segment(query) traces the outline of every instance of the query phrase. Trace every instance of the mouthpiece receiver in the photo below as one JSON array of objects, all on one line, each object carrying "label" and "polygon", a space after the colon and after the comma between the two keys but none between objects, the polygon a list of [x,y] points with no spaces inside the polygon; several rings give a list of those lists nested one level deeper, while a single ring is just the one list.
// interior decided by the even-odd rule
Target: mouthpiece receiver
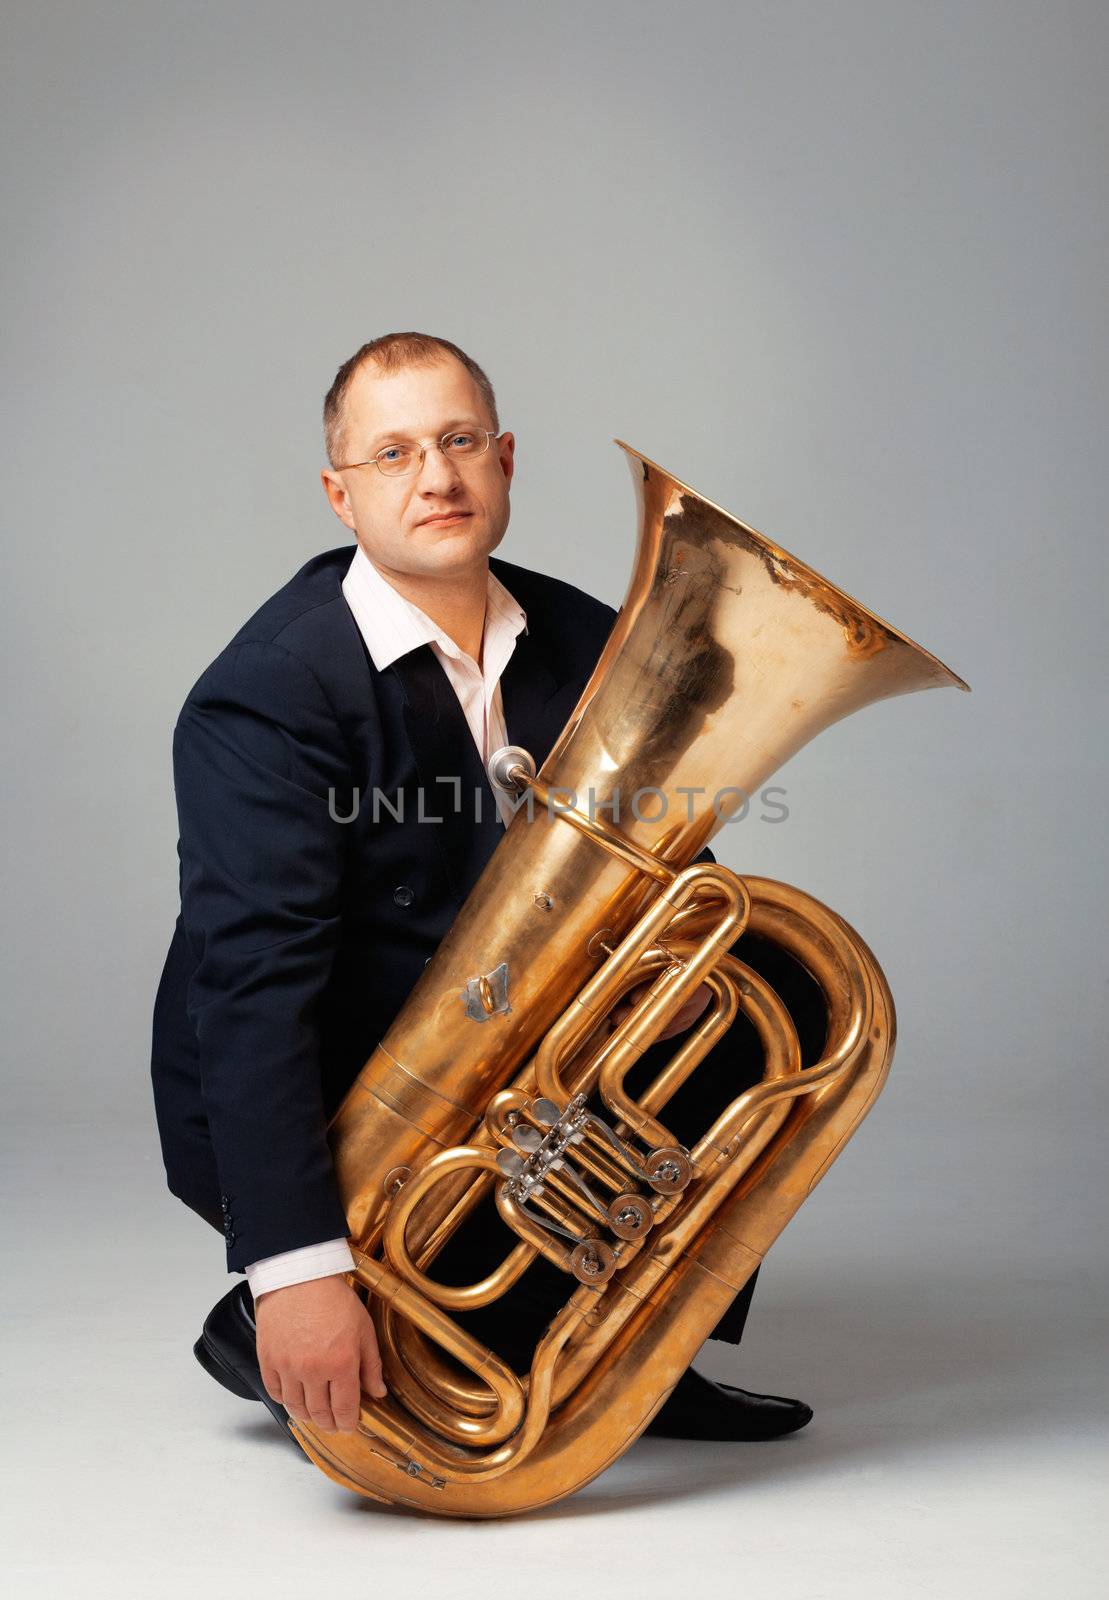
[{"label": "mouthpiece receiver", "polygon": [[522,793],[528,781],[535,778],[537,769],[534,759],[528,751],[521,746],[509,745],[500,748],[491,755],[487,764],[487,771],[491,784],[502,791],[514,794]]}]

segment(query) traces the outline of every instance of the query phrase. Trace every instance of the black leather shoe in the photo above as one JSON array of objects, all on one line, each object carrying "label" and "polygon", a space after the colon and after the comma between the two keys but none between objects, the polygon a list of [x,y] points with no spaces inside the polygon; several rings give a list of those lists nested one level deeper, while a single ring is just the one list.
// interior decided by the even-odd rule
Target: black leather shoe
[{"label": "black leather shoe", "polygon": [[193,1347],[194,1355],[205,1371],[225,1388],[240,1398],[262,1402],[293,1444],[302,1460],[309,1460],[291,1434],[287,1411],[267,1393],[257,1359],[253,1301],[248,1285],[243,1282],[235,1285],[212,1309],[205,1320],[201,1335]]},{"label": "black leather shoe", "polygon": [[773,1439],[795,1432],[807,1424],[813,1416],[812,1408],[800,1401],[777,1396],[756,1394],[730,1385],[717,1383],[689,1368],[644,1433],[648,1436],[697,1440],[730,1441],[752,1441]]}]

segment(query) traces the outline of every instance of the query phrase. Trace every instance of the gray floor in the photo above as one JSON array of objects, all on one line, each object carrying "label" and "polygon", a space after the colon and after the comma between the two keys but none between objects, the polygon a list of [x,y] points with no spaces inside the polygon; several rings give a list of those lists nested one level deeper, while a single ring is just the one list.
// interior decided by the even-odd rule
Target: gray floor
[{"label": "gray floor", "polygon": [[1104,1342],[1099,1274],[1061,1250],[1031,1260],[1020,1237],[976,1248],[977,1266],[925,1211],[874,1211],[877,1140],[850,1179],[827,1182],[790,1227],[767,1266],[742,1352],[709,1345],[701,1369],[755,1388],[804,1394],[817,1416],[805,1432],[776,1444],[694,1446],[646,1440],[582,1493],[541,1514],[502,1524],[456,1524],[394,1515],[339,1490],[289,1448],[262,1409],[233,1399],[203,1375],[189,1353],[202,1313],[225,1289],[220,1240],[161,1191],[161,1173],[147,1126],[112,1132],[92,1124],[50,1129],[16,1128],[5,1170],[13,1241],[5,1413],[8,1473],[4,1491],[10,1592],[66,1597],[391,1594],[419,1589],[456,1597],[510,1590],[541,1597],[592,1591],[660,1597],[688,1590],[805,1596],[1102,1596],[1108,1587],[1103,1538],[1105,1435],[1097,1355]]}]

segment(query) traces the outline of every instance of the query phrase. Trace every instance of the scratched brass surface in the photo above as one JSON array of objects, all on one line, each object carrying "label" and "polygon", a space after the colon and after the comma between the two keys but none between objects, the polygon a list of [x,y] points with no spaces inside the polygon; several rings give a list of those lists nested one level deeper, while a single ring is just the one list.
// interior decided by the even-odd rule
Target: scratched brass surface
[{"label": "scratched brass surface", "polygon": [[[521,809],[411,996],[339,1109],[330,1132],[352,1240],[382,1343],[389,1399],[364,1402],[358,1435],[295,1428],[307,1455],[337,1481],[370,1497],[449,1516],[498,1516],[546,1504],[585,1484],[635,1440],[772,1242],[864,1115],[887,1073],[895,1035],[892,1000],[874,956],[840,918],[798,890],[691,862],[735,808],[775,770],[822,729],[872,701],[933,686],[967,686],[943,664],[783,550],[624,445],[638,493],[640,538],[629,592],[597,669],[532,788],[596,816],[594,825]],[[682,1192],[649,1195],[654,1223],[644,1238],[606,1237],[616,1266],[605,1283],[567,1276],[567,1298],[523,1379],[452,1320],[451,1309],[491,1303],[540,1253],[566,1268],[572,1251],[506,1196],[495,1158],[538,1091],[563,1109],[572,1093],[599,1091],[614,1124],[641,1155],[668,1145],[665,1103],[740,1009],[753,1020],[767,1056],[763,1083],[736,1099],[688,1153],[693,1179]],[[795,1031],[777,996],[726,951],[744,926],[777,940],[801,960],[822,986],[831,1022],[823,1061],[802,1072]],[[520,1242],[485,1282],[448,1291],[434,1281],[434,1254],[476,1198],[490,1189]],[[622,1090],[626,1070],[702,980],[714,993],[708,1013],[637,1103]],[[466,986],[507,962],[509,1009],[476,1021],[466,1014]],[[604,1139],[581,1143],[580,1169],[610,1198],[621,1176]],[[582,1222],[582,1201],[557,1173],[539,1201],[549,1219]],[[611,1038],[602,1022],[616,998],[647,977],[652,991]],[[637,846],[630,861],[604,848],[605,833]],[[645,851],[658,864],[650,876],[633,863]],[[604,807],[620,792],[619,820]]]}]

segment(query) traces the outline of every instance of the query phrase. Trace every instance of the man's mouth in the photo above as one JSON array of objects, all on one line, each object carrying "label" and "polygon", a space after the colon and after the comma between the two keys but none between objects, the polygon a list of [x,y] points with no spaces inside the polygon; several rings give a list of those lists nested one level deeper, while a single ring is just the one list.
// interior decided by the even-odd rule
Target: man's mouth
[{"label": "man's mouth", "polygon": [[450,513],[439,514],[423,519],[417,526],[446,526],[464,520],[470,516],[471,512],[454,512]]}]

